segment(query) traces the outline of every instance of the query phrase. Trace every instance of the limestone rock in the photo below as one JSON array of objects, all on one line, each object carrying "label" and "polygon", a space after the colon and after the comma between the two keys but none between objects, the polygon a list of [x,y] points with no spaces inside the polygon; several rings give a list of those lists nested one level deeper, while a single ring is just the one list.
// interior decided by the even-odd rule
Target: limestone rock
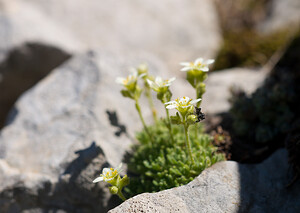
[{"label": "limestone rock", "polygon": [[5,1],[0,0],[0,91],[6,91],[0,93],[0,129],[4,125],[4,121],[8,112],[18,97],[25,91],[31,87],[41,79],[46,76],[49,72],[69,58],[72,53],[83,50],[82,46],[73,38],[71,34],[48,18],[45,14],[43,14],[33,5],[26,2]]},{"label": "limestone rock", "polygon": [[[135,65],[135,60],[108,53],[89,52],[89,53],[76,56],[55,70],[48,76],[31,89],[22,95],[11,112],[7,124],[0,133],[0,200],[1,212],[38,212],[62,210],[68,212],[105,212],[120,201],[115,197],[111,197],[105,183],[93,184],[92,180],[99,175],[103,167],[110,165],[117,166],[121,161],[132,140],[135,130],[142,128],[132,100],[122,97],[120,93],[121,86],[115,85],[115,77],[120,76],[126,76],[129,65]],[[148,60],[151,70],[160,70],[159,65]],[[149,123],[150,109],[143,112]]]},{"label": "limestone rock", "polygon": [[256,90],[264,81],[268,73],[268,72],[262,70],[258,70],[243,68],[233,68],[231,69],[221,70],[221,71],[210,73],[207,79],[206,84],[206,92],[203,97],[203,101],[202,105],[203,109],[206,113],[214,114],[228,111],[230,108],[230,104],[228,100],[231,96],[230,90],[233,88],[238,88],[244,90],[248,94],[250,94]]},{"label": "limestone rock", "polygon": [[292,213],[300,211],[300,183],[299,181],[291,187],[287,189],[289,167],[287,163],[287,154],[285,150],[279,150],[268,159],[260,164],[254,165],[245,165],[230,161],[218,163],[205,170],[194,180],[187,185],[155,193],[145,193],[134,197],[126,201],[108,213],[145,212],[183,212],[181,213],[218,212],[248,212],[252,213],[263,212],[287,212]]},{"label": "limestone rock", "polygon": [[[207,57],[213,57],[218,49],[221,41],[221,33],[218,23],[218,17],[213,2],[209,0],[195,0],[187,2],[179,0],[168,0],[163,3],[158,1],[146,0],[141,0],[134,2],[123,1],[125,2],[98,0],[50,0],[46,1],[34,0],[25,1],[31,4],[37,8],[39,12],[48,17],[55,23],[73,35],[79,41],[91,49],[100,48],[125,54],[129,52],[134,52],[137,54],[142,51],[149,52],[167,62],[168,68],[179,68],[178,62],[192,59],[200,56]],[[14,2],[17,6],[20,0],[5,0],[8,2]]]},{"label": "limestone rock", "polygon": [[[201,106],[204,113],[212,114],[216,114],[228,111],[230,108],[230,104],[228,100],[231,96],[230,92],[231,88],[239,88],[243,90],[248,94],[250,94],[256,90],[263,82],[268,74],[268,70],[259,70],[243,68],[230,68],[232,69],[221,70],[216,72],[212,72],[208,74],[208,78],[205,82],[206,86],[206,92],[203,96],[203,100]],[[192,98],[195,97],[195,91],[189,83],[183,78],[178,78],[172,89],[174,97],[188,96]]]},{"label": "limestone rock", "polygon": [[80,0],[56,0],[42,1],[30,0],[26,1],[20,0],[0,0],[0,90],[6,92],[0,94],[0,129],[4,124],[6,114],[16,100],[23,92],[31,87],[52,70],[68,59],[71,55],[91,49],[99,48],[125,55],[133,55],[150,54],[163,60],[168,68],[179,70],[178,62],[193,59],[200,56],[213,57],[218,49],[221,39],[216,11],[212,2],[208,0],[186,2],[169,0],[164,3],[147,0],[141,0],[137,2],[124,2],[92,0],[88,1]]},{"label": "limestone rock", "polygon": [[264,33],[270,33],[275,31],[279,29],[294,30],[298,28],[299,30],[300,20],[300,1],[298,0],[287,0],[283,1],[279,0],[273,0],[269,2],[269,7],[268,16],[257,26],[258,30]]},{"label": "limestone rock", "polygon": [[0,0],[0,60],[1,62],[6,55],[6,52],[11,50],[27,42],[32,43],[40,43],[47,44],[50,46],[58,47],[67,52],[74,52],[79,51],[84,49],[81,43],[74,38],[72,34],[68,31],[52,20],[45,14],[39,11],[37,7],[27,1],[26,2],[22,1],[11,0]]}]

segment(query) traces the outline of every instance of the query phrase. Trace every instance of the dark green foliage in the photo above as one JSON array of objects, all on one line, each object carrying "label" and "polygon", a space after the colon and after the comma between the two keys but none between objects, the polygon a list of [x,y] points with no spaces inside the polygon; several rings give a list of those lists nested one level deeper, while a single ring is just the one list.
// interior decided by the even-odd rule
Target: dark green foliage
[{"label": "dark green foliage", "polygon": [[231,111],[232,116],[234,121],[233,126],[235,132],[238,136],[242,136],[254,142],[263,143],[271,141],[278,136],[287,132],[295,116],[295,114],[291,107],[297,101],[295,87],[291,86],[294,84],[292,77],[283,72],[268,79],[265,85],[253,93],[251,97],[248,97],[243,93],[234,96],[231,100],[233,104]]},{"label": "dark green foliage", "polygon": [[217,70],[239,66],[246,66],[251,67],[264,65],[276,51],[285,46],[288,42],[290,38],[290,32],[287,30],[283,30],[267,35],[261,35],[251,29],[241,29],[243,30],[228,32],[224,33],[224,39],[223,44],[219,52],[214,65],[214,69]]},{"label": "dark green foliage", "polygon": [[270,142],[275,143],[275,141],[281,140],[280,144],[283,144],[284,138],[293,128],[294,124],[300,117],[300,68],[299,64],[300,56],[300,32],[297,37],[291,45],[284,57],[280,61],[269,77],[265,81],[264,85],[255,91],[251,96],[247,96],[243,93],[233,93],[231,114],[233,119],[233,129],[235,133],[245,141],[253,143],[266,143]]},{"label": "dark green foliage", "polygon": [[172,125],[173,129],[175,144],[171,142],[168,130],[164,122],[166,121],[159,121],[157,125],[149,126],[149,130],[154,139],[155,143],[151,144],[148,136],[144,131],[138,132],[137,137],[139,144],[133,147],[133,154],[131,157],[129,164],[129,172],[133,173],[131,180],[131,184],[126,188],[126,192],[132,196],[144,192],[155,192],[166,189],[186,184],[192,180],[206,168],[217,162],[225,159],[223,154],[216,153],[217,148],[211,145],[212,138],[208,135],[203,133],[202,126],[199,130],[201,132],[196,139],[195,134],[195,129],[190,126],[190,138],[192,146],[192,151],[196,164],[191,166],[185,145],[185,139],[183,127],[180,125]]},{"label": "dark green foliage", "polygon": [[220,49],[214,65],[214,70],[219,70],[239,66],[255,67],[264,65],[276,51],[286,46],[293,34],[293,32],[297,27],[289,26],[285,29],[281,29],[267,34],[260,33],[257,29],[260,23],[268,18],[268,11],[272,0],[245,0],[241,1],[227,0],[225,4],[223,0],[216,0],[217,2],[216,6],[220,17],[220,24],[223,34],[223,44]]}]

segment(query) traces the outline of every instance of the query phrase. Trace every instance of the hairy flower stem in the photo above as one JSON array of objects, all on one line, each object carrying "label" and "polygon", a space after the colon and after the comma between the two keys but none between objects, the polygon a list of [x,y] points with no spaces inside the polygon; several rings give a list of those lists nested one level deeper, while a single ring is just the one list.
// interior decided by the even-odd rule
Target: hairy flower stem
[{"label": "hairy flower stem", "polygon": [[153,140],[151,135],[146,125],[143,117],[141,111],[138,100],[135,100],[136,102],[135,106],[137,110],[141,120],[144,128],[150,139],[153,144]]},{"label": "hairy flower stem", "polygon": [[174,140],[172,132],[172,127],[169,114],[169,110],[166,108],[165,107],[167,116],[167,120],[168,124],[167,122],[167,127],[169,130],[169,132],[172,143],[174,143]]},{"label": "hairy flower stem", "polygon": [[124,202],[126,199],[121,191],[119,190],[117,194]]},{"label": "hairy flower stem", "polygon": [[146,87],[145,92],[148,99],[149,104],[151,109],[154,120],[156,123],[158,122],[156,110],[154,106],[153,101],[151,94],[150,87]]},{"label": "hairy flower stem", "polygon": [[189,156],[192,163],[193,164],[195,164],[195,162],[193,158],[192,153],[191,146],[188,133],[188,124],[184,123],[183,122],[184,127],[186,142],[186,147],[188,151]]}]

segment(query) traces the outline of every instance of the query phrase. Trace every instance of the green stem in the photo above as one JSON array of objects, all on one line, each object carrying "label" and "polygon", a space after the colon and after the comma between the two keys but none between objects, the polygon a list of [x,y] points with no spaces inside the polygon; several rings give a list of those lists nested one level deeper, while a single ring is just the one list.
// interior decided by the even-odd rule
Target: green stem
[{"label": "green stem", "polygon": [[117,194],[124,202],[126,199],[121,191],[119,190]]},{"label": "green stem", "polygon": [[[195,123],[195,129],[194,127],[195,135],[196,140],[198,137],[198,123]],[[197,102],[197,105],[196,103],[197,108],[199,108],[201,104],[202,100],[201,101]],[[198,95],[198,91],[196,93],[197,98],[196,96],[196,99],[201,98],[203,97]],[[199,89],[195,89],[197,90]]]},{"label": "green stem", "polygon": [[136,101],[136,104],[135,105],[141,120],[144,128],[150,139],[153,144],[153,140],[148,129],[146,125],[143,117],[141,111],[138,100],[134,100]]},{"label": "green stem", "polygon": [[197,141],[198,138],[198,123],[195,123],[194,125],[195,137]]},{"label": "green stem", "polygon": [[156,123],[158,122],[156,110],[154,106],[152,96],[151,98],[151,93],[150,88],[146,86],[146,90],[145,90],[147,98],[148,98],[148,100],[152,113],[154,120]]},{"label": "green stem", "polygon": [[172,143],[174,143],[174,140],[172,132],[172,127],[169,114],[169,110],[166,108],[165,107],[167,116],[167,123],[168,121],[167,126],[168,127],[170,136]]},{"label": "green stem", "polygon": [[185,122],[183,123],[185,132],[186,143],[186,147],[188,151],[189,156],[192,163],[193,164],[195,164],[195,162],[193,158],[192,153],[191,146],[188,133],[188,124],[186,124]]}]

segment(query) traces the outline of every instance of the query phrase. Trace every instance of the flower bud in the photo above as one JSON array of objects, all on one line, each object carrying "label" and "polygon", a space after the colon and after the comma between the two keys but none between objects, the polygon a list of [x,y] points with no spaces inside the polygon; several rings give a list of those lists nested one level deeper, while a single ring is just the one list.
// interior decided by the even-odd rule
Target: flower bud
[{"label": "flower bud", "polygon": [[147,74],[148,72],[148,68],[147,64],[143,64],[145,63],[141,64],[140,64],[137,69],[138,73],[139,76],[143,74]]},{"label": "flower bud", "polygon": [[192,124],[196,123],[197,119],[197,116],[195,115],[189,115],[187,118],[187,122],[188,124]]},{"label": "flower bud", "polygon": [[113,187],[109,187],[110,193],[113,194],[117,194],[119,190],[118,189],[116,186],[111,186]]}]

